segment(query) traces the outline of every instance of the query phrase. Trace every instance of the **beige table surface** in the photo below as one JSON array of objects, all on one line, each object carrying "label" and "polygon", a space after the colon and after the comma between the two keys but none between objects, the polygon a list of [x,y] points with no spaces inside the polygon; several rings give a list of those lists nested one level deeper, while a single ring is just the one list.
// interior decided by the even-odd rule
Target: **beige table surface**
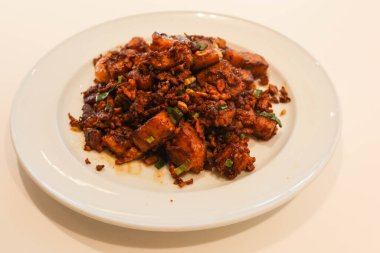
[{"label": "beige table surface", "polygon": [[[227,3],[207,1],[68,1],[1,1],[0,6],[0,142],[0,252],[221,252],[367,252],[380,252],[380,105],[379,101],[380,93],[380,1],[375,0],[349,1],[264,0],[260,1],[236,0]],[[210,11],[235,15],[258,22],[277,30],[299,43],[315,56],[327,70],[339,93],[343,112],[343,127],[341,140],[333,157],[321,175],[292,201],[286,205],[263,216],[223,228],[196,232],[176,233],[156,233],[131,230],[104,224],[82,216],[64,207],[49,197],[34,184],[19,165],[11,143],[9,121],[11,102],[24,75],[40,57],[64,39],[84,29],[107,20],[132,14],[155,11],[181,9]]]}]

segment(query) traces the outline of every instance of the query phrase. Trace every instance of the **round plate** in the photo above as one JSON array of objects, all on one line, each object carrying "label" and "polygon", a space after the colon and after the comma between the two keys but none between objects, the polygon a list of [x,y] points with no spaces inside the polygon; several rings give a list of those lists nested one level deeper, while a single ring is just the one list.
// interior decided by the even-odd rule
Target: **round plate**
[{"label": "round plate", "polygon": [[[221,226],[241,221],[273,209],[291,198],[317,175],[331,156],[340,133],[340,112],[337,96],[330,80],[317,61],[298,45],[282,35],[261,25],[244,20],[223,15],[197,12],[165,12],[126,17],[99,25],[78,34],[63,42],[40,60],[25,78],[15,98],[11,118],[11,131],[17,153],[26,170],[37,184],[58,201],[81,213],[102,221],[122,226],[147,230],[169,231],[192,230]],[[275,107],[276,113],[285,108],[287,113],[281,117],[284,127],[268,142],[250,141],[251,154],[257,159],[255,172],[243,173],[235,180],[227,181],[209,172],[203,172],[198,175],[192,175],[195,184],[181,189],[174,185],[166,169],[157,170],[151,166],[145,166],[138,162],[116,167],[112,158],[106,154],[83,151],[83,134],[70,130],[67,112],[80,117],[82,101],[81,93],[92,84],[93,74],[92,59],[101,53],[126,42],[135,35],[149,38],[154,31],[170,34],[198,34],[222,37],[235,46],[262,54],[270,64],[269,74],[271,82],[279,86],[286,85],[292,99],[291,103]],[[99,173],[95,169],[96,164],[105,164],[105,169]],[[83,162],[88,157],[93,164],[87,165]]]}]

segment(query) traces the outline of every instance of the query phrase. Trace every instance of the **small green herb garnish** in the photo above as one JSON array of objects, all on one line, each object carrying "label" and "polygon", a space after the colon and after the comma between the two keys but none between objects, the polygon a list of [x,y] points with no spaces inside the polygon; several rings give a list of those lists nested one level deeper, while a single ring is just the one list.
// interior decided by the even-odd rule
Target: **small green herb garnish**
[{"label": "small green herb garnish", "polygon": [[199,49],[200,51],[204,50],[207,46],[207,44],[201,43]]},{"label": "small green herb garnish", "polygon": [[257,98],[261,97],[261,96],[263,92],[262,90],[258,89],[256,89],[254,93],[254,96]]},{"label": "small green herb garnish", "polygon": [[265,117],[266,117],[274,121],[278,124],[280,128],[282,127],[282,123],[281,123],[280,119],[278,119],[274,113],[268,113],[264,111],[265,112],[262,112],[258,115]]},{"label": "small green herb garnish", "polygon": [[204,43],[202,43],[198,41],[194,42],[196,43],[196,45],[200,51],[203,51],[208,45]]},{"label": "small green herb garnish", "polygon": [[234,162],[230,159],[227,159],[225,162],[225,166],[230,168],[231,166],[232,168],[233,163]]},{"label": "small green herb garnish", "polygon": [[166,163],[166,162],[161,156],[155,164],[155,166],[157,169],[161,169]]},{"label": "small green herb garnish", "polygon": [[193,116],[193,118],[197,119],[198,117],[199,119],[199,113],[194,113]]},{"label": "small green herb garnish", "polygon": [[146,142],[148,142],[150,144],[155,140],[153,136],[148,136],[150,137],[146,138]]},{"label": "small green herb garnish", "polygon": [[111,90],[108,90],[110,91],[99,93],[97,94],[95,100],[97,102],[104,100],[109,94]]},{"label": "small green herb garnish", "polygon": [[227,105],[223,105],[219,107],[219,110],[224,110],[228,108],[228,106]]},{"label": "small green herb garnish", "polygon": [[240,139],[243,139],[247,136],[243,133],[240,134]]},{"label": "small green herb garnish", "polygon": [[181,174],[185,171],[190,163],[190,161],[188,158],[183,164],[178,167],[174,169],[175,174],[179,176]]},{"label": "small green herb garnish", "polygon": [[105,108],[103,109],[107,112],[109,112],[111,105],[109,102],[107,102]]},{"label": "small green herb garnish", "polygon": [[104,100],[111,92],[119,87],[118,83],[117,85],[113,85],[109,90],[105,92],[99,93],[96,95],[95,102],[98,102]]},{"label": "small green herb garnish", "polygon": [[117,82],[119,85],[122,81],[123,77],[124,76],[120,75],[119,74]]}]

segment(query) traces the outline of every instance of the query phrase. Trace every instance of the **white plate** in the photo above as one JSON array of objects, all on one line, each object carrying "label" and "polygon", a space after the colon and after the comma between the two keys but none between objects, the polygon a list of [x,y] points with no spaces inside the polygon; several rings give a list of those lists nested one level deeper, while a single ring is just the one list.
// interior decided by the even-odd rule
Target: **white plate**
[{"label": "white plate", "polygon": [[[14,100],[11,123],[13,141],[19,157],[27,171],[37,184],[58,201],[81,213],[99,220],[117,225],[146,230],[173,231],[203,229],[231,224],[263,213],[278,206],[291,198],[317,175],[331,156],[340,132],[340,112],[336,94],[331,81],[315,59],[295,43],[274,31],[255,23],[240,19],[216,14],[193,12],[168,12],[131,16],[102,24],[80,33],[63,42],[40,60],[25,78]],[[240,47],[262,54],[270,62],[270,80],[280,86],[285,82],[293,101],[289,104],[276,107],[276,112],[286,107],[287,113],[282,119],[284,126],[270,142],[250,142],[251,152],[257,159],[256,170],[252,173],[244,173],[233,181],[223,180],[208,172],[195,176],[193,185],[180,189],[174,185],[167,171],[144,166],[138,162],[116,167],[107,155],[83,151],[83,137],[81,133],[71,131],[68,123],[67,112],[79,117],[82,103],[80,92],[85,90],[92,83],[93,75],[91,60],[100,53],[127,41],[135,35],[149,37],[155,31],[176,34],[184,33],[219,36]],[[106,164],[104,171],[98,173],[94,168],[96,164]],[[84,160],[87,156],[92,161],[92,165],[85,165]]]}]

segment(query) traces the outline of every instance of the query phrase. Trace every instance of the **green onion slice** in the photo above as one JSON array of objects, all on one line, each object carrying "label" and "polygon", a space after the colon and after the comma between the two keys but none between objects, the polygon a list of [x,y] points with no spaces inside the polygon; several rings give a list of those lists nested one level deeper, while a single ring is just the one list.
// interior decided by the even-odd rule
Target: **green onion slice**
[{"label": "green onion slice", "polygon": [[122,82],[123,76],[121,75],[119,75],[117,81],[118,85],[119,84]]},{"label": "green onion slice", "polygon": [[146,142],[148,142],[150,144],[156,139],[152,136],[148,136],[150,137],[146,138]]},{"label": "green onion slice", "polygon": [[204,43],[202,43],[198,41],[194,42],[196,43],[196,45],[200,51],[204,50],[208,45]]},{"label": "green onion slice", "polygon": [[104,100],[108,96],[110,91],[105,92],[99,93],[96,95],[95,101],[98,102]]},{"label": "green onion slice", "polygon": [[109,90],[105,92],[99,93],[96,95],[95,102],[98,102],[104,100],[111,92],[119,87],[118,83],[117,85],[113,85]]},{"label": "green onion slice", "polygon": [[230,159],[227,159],[225,162],[225,166],[228,167],[232,167],[233,163],[234,162]]},{"label": "green onion slice", "polygon": [[220,110],[224,110],[228,108],[228,106],[227,105],[223,105],[219,107]]},{"label": "green onion slice", "polygon": [[200,46],[199,50],[201,51],[204,50],[207,46],[207,44],[201,43]]},{"label": "green onion slice", "polygon": [[111,105],[109,102],[107,102],[105,108],[103,109],[107,112],[109,112]]},{"label": "green onion slice", "polygon": [[166,162],[161,156],[155,164],[155,166],[157,169],[161,169],[166,163]]},{"label": "green onion slice", "polygon": [[254,95],[257,99],[258,98],[262,95],[263,91],[259,89],[256,89],[254,93]]},{"label": "green onion slice", "polygon": [[190,163],[190,161],[188,158],[183,164],[178,167],[174,169],[175,174],[179,176],[181,174],[186,170]]}]

